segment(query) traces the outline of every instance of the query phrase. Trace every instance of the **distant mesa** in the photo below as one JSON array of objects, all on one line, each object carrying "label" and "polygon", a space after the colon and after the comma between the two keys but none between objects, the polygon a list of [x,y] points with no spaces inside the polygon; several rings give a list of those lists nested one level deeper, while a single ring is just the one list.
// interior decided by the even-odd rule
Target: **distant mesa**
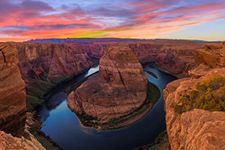
[{"label": "distant mesa", "polygon": [[118,45],[118,44],[109,47],[104,53],[100,61],[100,69],[99,73],[92,76],[79,87],[74,91],[69,94],[68,99],[68,104],[71,109],[78,114],[82,116],[93,120],[97,124],[103,124],[109,122],[114,119],[127,115],[131,113],[142,106],[146,99],[147,95],[147,78],[145,74],[141,65],[133,52],[128,46],[124,45]]}]

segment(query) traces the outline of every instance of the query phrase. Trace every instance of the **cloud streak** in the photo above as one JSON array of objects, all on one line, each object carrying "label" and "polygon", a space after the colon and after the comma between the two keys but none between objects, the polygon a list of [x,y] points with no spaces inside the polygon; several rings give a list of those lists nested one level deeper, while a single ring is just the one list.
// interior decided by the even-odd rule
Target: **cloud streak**
[{"label": "cloud streak", "polygon": [[122,2],[118,0],[112,1],[104,0],[95,0],[86,2],[79,0],[74,3],[76,1],[61,1],[55,0],[55,4],[53,0],[0,0],[0,13],[5,15],[0,15],[0,41],[4,41],[13,40],[20,41],[37,38],[53,38],[76,37],[113,37],[136,38],[158,38],[167,33],[171,33],[188,27],[206,23],[225,18],[225,0],[211,1],[213,0],[200,0],[193,2],[178,0],[141,0],[125,0]]}]

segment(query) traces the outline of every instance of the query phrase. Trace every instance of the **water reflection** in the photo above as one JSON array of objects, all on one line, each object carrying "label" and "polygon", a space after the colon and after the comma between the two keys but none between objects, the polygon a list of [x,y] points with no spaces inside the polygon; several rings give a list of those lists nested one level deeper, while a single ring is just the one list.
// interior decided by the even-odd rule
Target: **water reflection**
[{"label": "water reflection", "polygon": [[[71,112],[67,105],[66,98],[66,93],[61,91],[55,94],[51,97],[47,103],[40,108],[39,113],[42,122],[42,126],[41,130],[65,150],[74,150],[72,149],[81,150],[91,150],[95,149],[120,150],[132,149],[141,145],[153,142],[156,136],[165,129],[165,115],[163,105],[163,97],[162,95],[151,111],[142,119],[135,123],[125,128],[118,129],[109,131],[98,131],[93,128],[83,127],[75,113]],[[148,80],[154,84],[159,88],[161,93],[166,84],[175,79],[175,78],[167,74],[162,72],[153,66],[146,66],[144,71],[149,71],[155,74],[158,77],[156,78],[152,75],[147,73]],[[74,79],[74,83],[71,85],[75,86],[79,84],[83,81],[89,76],[98,71],[99,67],[97,66],[90,69],[90,70]]]}]

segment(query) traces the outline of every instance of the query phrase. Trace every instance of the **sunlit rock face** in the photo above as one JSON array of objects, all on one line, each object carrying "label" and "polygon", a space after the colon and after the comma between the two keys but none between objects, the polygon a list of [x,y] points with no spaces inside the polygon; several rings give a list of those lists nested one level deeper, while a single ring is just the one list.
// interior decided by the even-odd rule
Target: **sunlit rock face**
[{"label": "sunlit rock face", "polygon": [[[225,67],[220,69],[213,69],[200,78],[188,78],[177,80],[167,85],[166,89],[164,91],[165,103],[166,119],[167,131],[170,145],[172,150],[182,149],[189,150],[200,150],[225,149],[225,111],[218,111],[220,109],[216,106],[223,105],[224,107],[224,100],[225,96],[224,91],[225,85],[220,85],[220,90],[215,90],[215,92],[212,92],[214,98],[209,98],[208,102],[204,101],[202,102],[204,106],[199,107],[205,107],[205,109],[193,108],[190,110],[183,112],[178,112],[175,106],[179,106],[182,108],[189,109],[190,107],[186,105],[187,101],[181,101],[183,95],[192,91],[198,92],[198,88],[195,87],[199,84],[202,84],[209,80],[213,87],[211,87],[217,89],[217,85],[214,78],[216,77],[225,78]],[[216,99],[218,105],[213,105]],[[205,96],[205,94],[210,94],[208,92],[199,96]],[[196,104],[190,103],[194,106],[200,106]],[[196,93],[194,96],[198,96]],[[217,110],[213,112],[213,109]],[[214,107],[216,108],[209,108]]]},{"label": "sunlit rock face", "polygon": [[[174,81],[167,85],[166,89],[164,90],[165,106],[166,118],[167,132],[171,149],[174,150],[178,149],[195,150],[201,149],[202,150],[221,149],[225,149],[224,144],[225,146],[225,128],[224,130],[225,122],[225,113],[223,109],[225,97],[224,90],[225,86],[224,82],[225,78],[225,44],[210,44],[212,45],[207,45],[201,48],[197,49],[196,61],[198,65],[193,69],[188,71],[190,78],[186,78]],[[199,101],[203,97],[207,97],[207,100]],[[179,109],[184,109],[184,112],[178,112]],[[207,91],[203,94],[202,91]],[[190,102],[188,101],[193,100]]]},{"label": "sunlit rock face", "polygon": [[13,45],[5,43],[6,44],[0,44],[0,130],[11,131],[16,131],[19,127],[23,126],[25,120],[26,104],[25,84],[23,80],[22,79],[18,65],[18,59],[17,50]]},{"label": "sunlit rock face", "polygon": [[24,137],[20,138],[11,136],[13,135],[7,134],[4,132],[0,131],[0,150],[45,150],[45,148],[31,135],[30,134],[29,139],[23,138]]},{"label": "sunlit rock face", "polygon": [[199,61],[200,61],[211,68],[220,68],[225,66],[225,45],[224,43],[222,44],[216,44],[206,45],[197,51],[198,52],[198,56],[197,54]]},{"label": "sunlit rock face", "polygon": [[126,115],[134,111],[138,108],[145,102],[147,93],[147,79],[145,74],[141,65],[138,61],[133,51],[126,46],[122,45],[118,45],[116,46],[112,46],[105,50],[103,55],[100,61],[100,70],[98,74],[92,76],[78,88],[69,95],[68,100],[70,108],[77,113],[82,114],[86,114],[95,118],[100,122],[98,123],[104,123],[116,118]]}]

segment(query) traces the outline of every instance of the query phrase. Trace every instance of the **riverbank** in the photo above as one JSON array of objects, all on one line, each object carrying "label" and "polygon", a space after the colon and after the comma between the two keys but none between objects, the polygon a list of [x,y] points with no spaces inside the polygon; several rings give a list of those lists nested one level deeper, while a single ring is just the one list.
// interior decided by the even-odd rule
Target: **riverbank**
[{"label": "riverbank", "polygon": [[[129,125],[120,123],[124,127],[120,127],[114,130],[110,129],[106,130],[86,127],[81,124],[80,118],[68,108],[67,101],[66,102],[67,96],[64,89],[58,91],[42,106],[38,112],[41,123],[41,131],[47,135],[56,143],[61,147],[66,150],[72,147],[75,149],[92,149],[93,147],[96,149],[122,150],[127,149],[132,149],[139,146],[154,142],[155,137],[157,137],[165,128],[165,124],[163,106],[163,100],[161,94],[162,89],[171,81],[175,79],[174,77],[162,72],[156,67],[150,66],[145,67],[145,71],[148,70],[153,72],[158,78],[156,78],[152,75],[147,73],[148,79],[150,81],[159,88],[160,98],[155,93],[153,89],[151,96],[155,96],[150,99],[150,105],[145,104],[146,107],[141,107],[137,114],[136,114],[130,118],[124,118],[135,122]],[[93,71],[91,67],[92,72],[89,69],[89,73],[79,78],[74,79],[74,83],[71,83],[73,86],[82,79],[87,77],[91,75],[98,70]],[[151,103],[154,103],[153,99],[156,99],[157,102],[153,105]],[[85,141],[89,141],[91,143],[87,145]],[[122,118],[120,121],[124,121]],[[53,130],[57,128],[57,131]],[[74,139],[78,139],[75,142]],[[138,140],[141,138],[143,140]],[[140,114],[144,114],[143,116]]]},{"label": "riverbank", "polygon": [[[153,84],[152,83],[148,83],[148,87],[147,96],[145,103],[139,108],[133,112],[125,116],[119,118],[113,119],[106,123],[102,124],[100,124],[96,118],[91,117],[85,114],[83,115],[79,115],[77,114],[80,120],[80,123],[85,127],[93,127],[100,131],[101,130],[108,130],[121,128],[126,127],[136,122],[141,119],[150,111],[153,106],[157,101],[160,97],[160,92],[158,88]],[[68,98],[68,103],[70,103],[70,101]],[[67,105],[70,106],[72,105]]]}]

